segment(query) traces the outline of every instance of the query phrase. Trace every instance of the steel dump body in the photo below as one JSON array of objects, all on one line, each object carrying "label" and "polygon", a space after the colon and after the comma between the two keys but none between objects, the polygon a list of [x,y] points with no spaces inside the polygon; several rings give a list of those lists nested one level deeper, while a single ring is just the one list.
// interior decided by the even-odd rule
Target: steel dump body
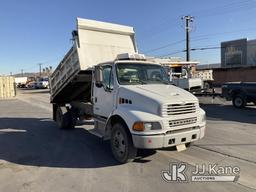
[{"label": "steel dump body", "polygon": [[66,103],[75,100],[82,100],[87,98],[91,85],[90,86],[93,66],[105,62],[114,60],[118,54],[125,53],[136,53],[137,51],[135,40],[135,34],[133,28],[126,26],[78,18],[77,21],[77,33],[74,37],[74,43],[72,47],[65,56],[56,69],[50,78],[51,94],[51,103]]}]

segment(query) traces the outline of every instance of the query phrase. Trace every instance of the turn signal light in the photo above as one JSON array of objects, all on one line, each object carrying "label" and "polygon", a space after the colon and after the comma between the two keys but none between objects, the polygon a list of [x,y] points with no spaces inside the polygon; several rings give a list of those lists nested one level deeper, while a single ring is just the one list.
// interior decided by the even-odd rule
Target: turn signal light
[{"label": "turn signal light", "polygon": [[144,131],[145,127],[144,129],[144,123],[142,122],[135,122],[133,126],[133,130],[136,131]]}]

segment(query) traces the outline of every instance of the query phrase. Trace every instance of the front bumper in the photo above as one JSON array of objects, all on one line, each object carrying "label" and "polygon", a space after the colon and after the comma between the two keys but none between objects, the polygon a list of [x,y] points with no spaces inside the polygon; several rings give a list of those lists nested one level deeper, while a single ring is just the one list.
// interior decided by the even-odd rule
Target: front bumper
[{"label": "front bumper", "polygon": [[194,129],[187,131],[182,131],[174,133],[166,134],[143,135],[138,135],[134,134],[132,135],[133,143],[136,148],[146,149],[150,149],[165,148],[175,146],[181,144],[192,142],[203,138],[205,133],[205,125],[201,126],[199,126]]}]

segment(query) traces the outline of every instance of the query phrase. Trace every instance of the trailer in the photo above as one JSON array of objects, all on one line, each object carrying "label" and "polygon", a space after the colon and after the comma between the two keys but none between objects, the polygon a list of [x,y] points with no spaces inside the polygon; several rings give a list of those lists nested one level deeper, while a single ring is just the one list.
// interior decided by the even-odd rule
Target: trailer
[{"label": "trailer", "polygon": [[53,105],[53,118],[61,129],[75,128],[78,120],[86,123],[86,120],[92,119],[94,124],[93,129],[87,130],[105,140],[110,140],[110,145],[114,158],[119,162],[124,163],[135,158],[138,149],[153,149],[170,147],[175,146],[179,149],[185,149],[190,143],[203,138],[204,136],[206,124],[205,117],[205,112],[200,108],[198,100],[195,96],[184,90],[170,84],[168,77],[163,67],[160,63],[150,61],[143,55],[138,53],[135,38],[135,34],[132,27],[121,25],[78,18],[77,21],[77,30],[72,33],[74,41],[72,48],[67,53],[51,76],[50,83],[51,102]]}]

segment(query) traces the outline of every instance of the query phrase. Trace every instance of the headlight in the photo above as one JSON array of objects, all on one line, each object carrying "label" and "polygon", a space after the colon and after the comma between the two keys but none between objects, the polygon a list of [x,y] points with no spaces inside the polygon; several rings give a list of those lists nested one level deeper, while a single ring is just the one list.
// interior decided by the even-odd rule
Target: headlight
[{"label": "headlight", "polygon": [[156,130],[160,130],[161,128],[161,126],[159,122],[135,122],[133,126],[133,130],[136,131],[145,131]]}]

